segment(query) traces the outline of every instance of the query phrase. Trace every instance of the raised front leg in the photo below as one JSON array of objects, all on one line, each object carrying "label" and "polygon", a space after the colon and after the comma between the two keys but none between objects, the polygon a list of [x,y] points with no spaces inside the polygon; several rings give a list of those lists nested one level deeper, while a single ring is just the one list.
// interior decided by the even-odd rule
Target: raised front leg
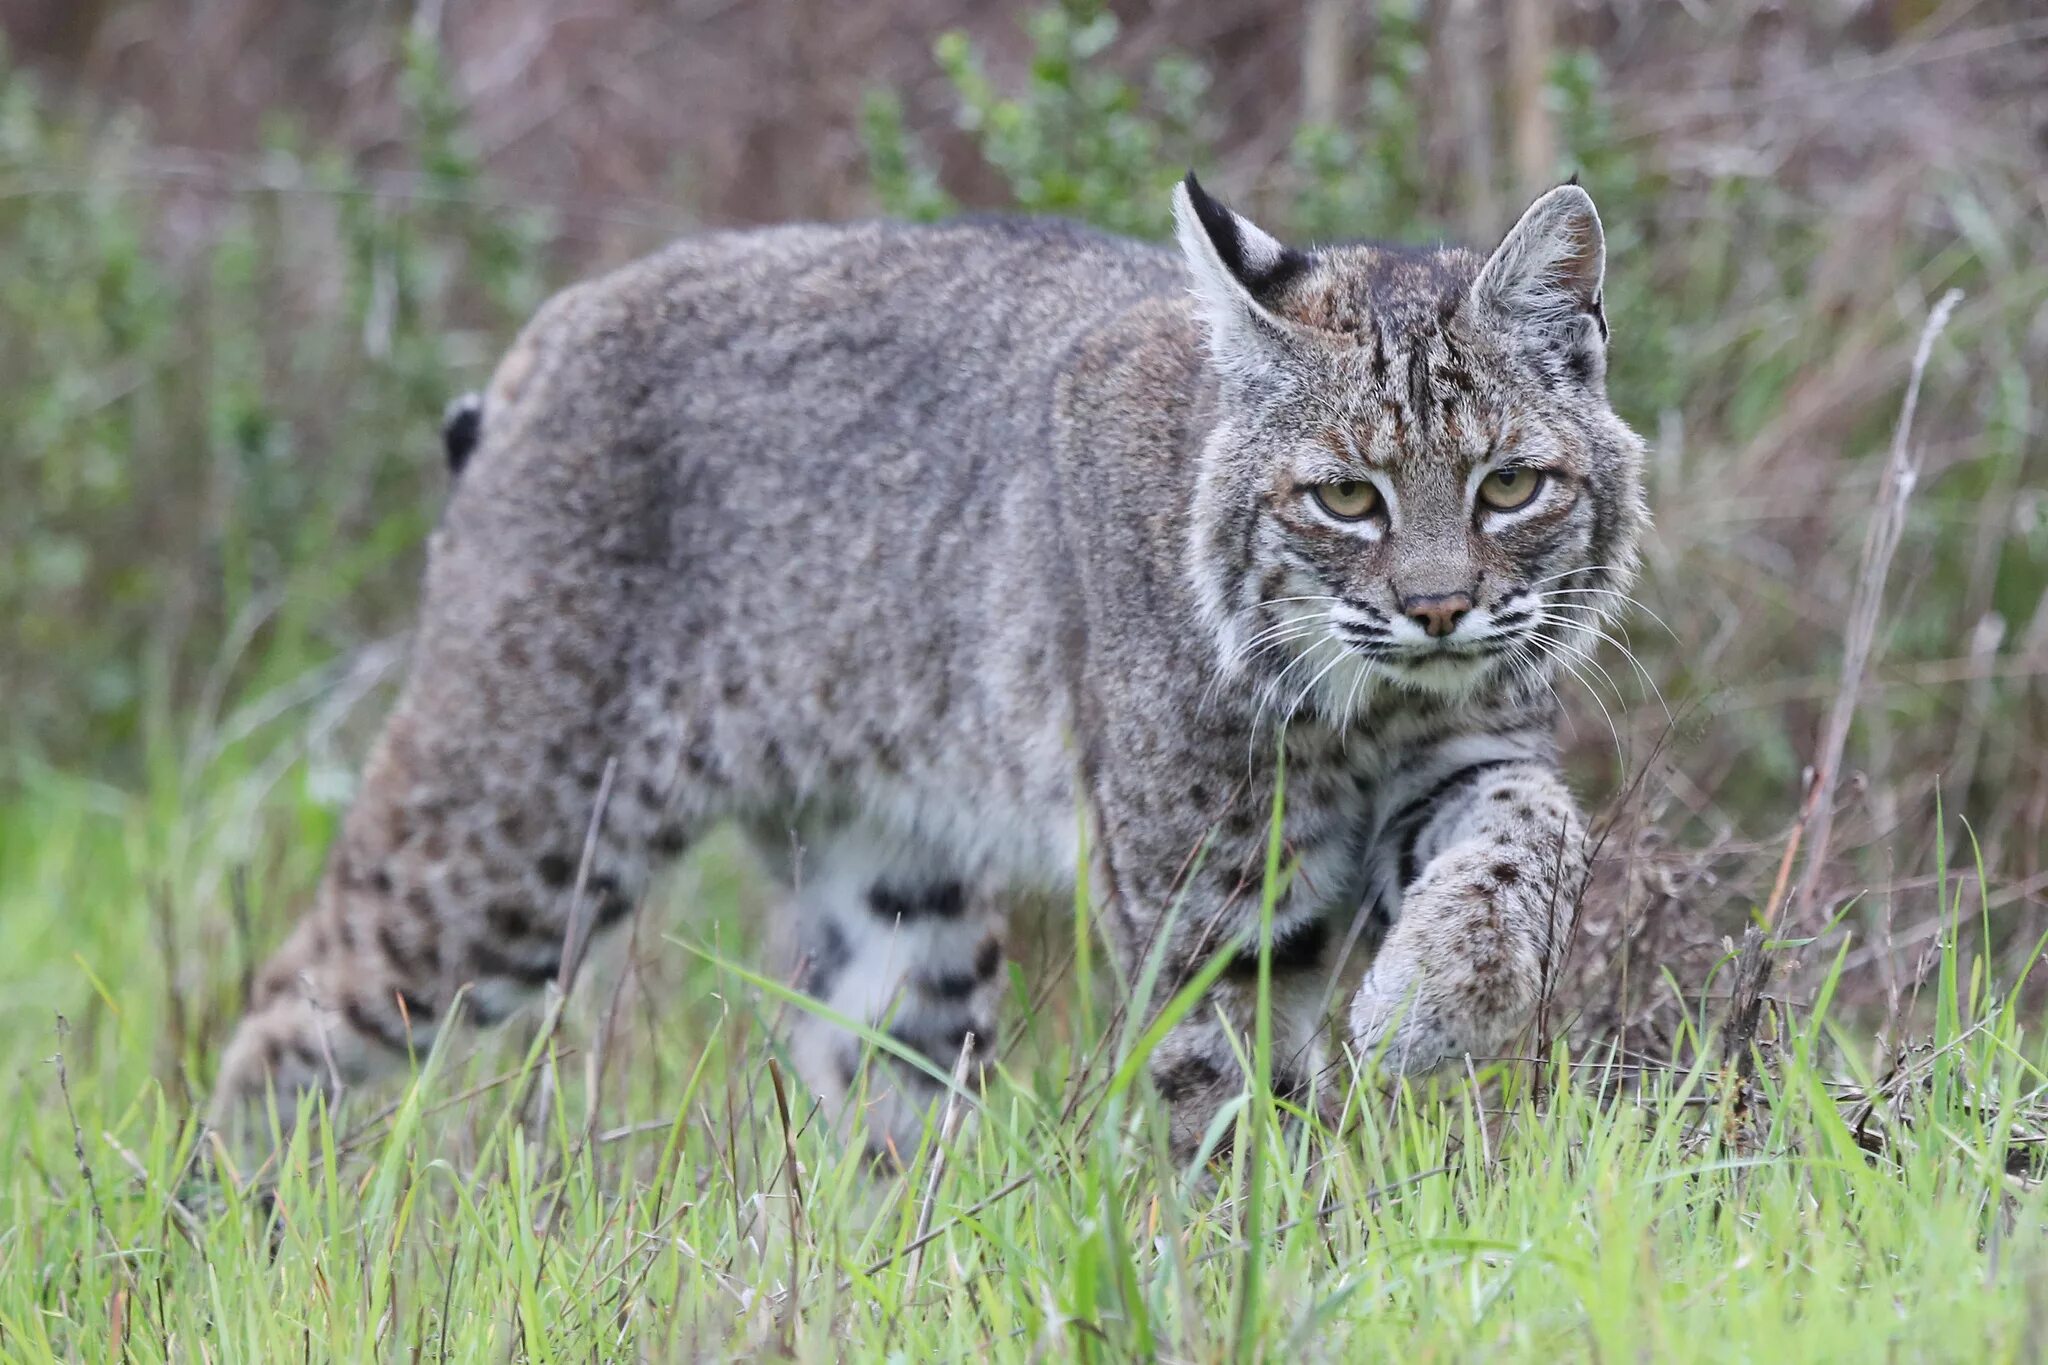
[{"label": "raised front leg", "polygon": [[1517,756],[1507,740],[1483,753],[1441,749],[1400,779],[1371,855],[1383,905],[1398,902],[1394,922],[1351,1005],[1351,1039],[1361,1058],[1372,1058],[1397,1075],[1416,1075],[1457,1059],[1494,1057],[1526,1026],[1556,973],[1577,899],[1585,882],[1587,853],[1582,819],[1559,774],[1535,744]]}]

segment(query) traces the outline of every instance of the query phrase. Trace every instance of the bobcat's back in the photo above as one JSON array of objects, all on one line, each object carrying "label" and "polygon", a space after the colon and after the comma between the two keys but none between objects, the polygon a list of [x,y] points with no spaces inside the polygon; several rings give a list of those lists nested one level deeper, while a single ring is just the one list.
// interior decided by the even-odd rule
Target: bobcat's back
[{"label": "bobcat's back", "polygon": [[791,227],[700,236],[557,296],[530,325],[501,366],[485,399],[482,447],[457,499],[458,515],[466,503],[573,485],[577,496],[536,511],[559,519],[597,510],[677,532],[703,532],[786,553],[810,518],[826,515],[906,540],[935,505],[976,500],[1045,460],[1055,384],[1074,341],[1145,297],[1185,292],[1167,252],[1056,220],[990,219],[924,227],[887,223]]}]

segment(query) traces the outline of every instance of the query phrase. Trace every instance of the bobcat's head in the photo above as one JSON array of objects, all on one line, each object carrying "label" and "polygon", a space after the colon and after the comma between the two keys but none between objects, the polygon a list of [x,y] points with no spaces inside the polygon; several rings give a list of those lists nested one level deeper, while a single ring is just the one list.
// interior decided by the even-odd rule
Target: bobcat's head
[{"label": "bobcat's head", "polygon": [[1591,197],[1574,183],[1550,191],[1533,204],[1488,259],[1465,249],[1342,245],[1303,251],[1287,247],[1207,195],[1191,173],[1174,195],[1178,235],[1220,390],[1219,419],[1202,452],[1189,569],[1227,669],[1262,679],[1264,703],[1284,712],[1309,704],[1339,718],[1388,685],[1453,698],[1537,684],[1587,651],[1630,580],[1646,512],[1641,489],[1642,444],[1611,410],[1605,392],[1604,239]]}]

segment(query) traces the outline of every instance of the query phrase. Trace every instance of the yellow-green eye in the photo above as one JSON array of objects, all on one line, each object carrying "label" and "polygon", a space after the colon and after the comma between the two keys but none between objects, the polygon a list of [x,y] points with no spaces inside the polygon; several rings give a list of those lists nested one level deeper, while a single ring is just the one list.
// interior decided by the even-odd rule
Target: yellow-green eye
[{"label": "yellow-green eye", "polygon": [[1478,488],[1478,498],[1486,507],[1500,511],[1515,510],[1528,504],[1540,488],[1544,477],[1541,471],[1525,467],[1505,467],[1493,471],[1484,478]]},{"label": "yellow-green eye", "polygon": [[1359,520],[1376,511],[1380,503],[1379,492],[1372,483],[1360,480],[1342,480],[1316,486],[1313,490],[1316,500],[1329,514],[1343,520]]}]

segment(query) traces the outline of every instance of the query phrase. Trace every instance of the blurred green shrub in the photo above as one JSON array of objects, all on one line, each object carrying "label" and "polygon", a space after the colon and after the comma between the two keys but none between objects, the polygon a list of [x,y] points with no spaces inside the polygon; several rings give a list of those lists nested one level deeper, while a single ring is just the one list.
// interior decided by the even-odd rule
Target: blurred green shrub
[{"label": "blurred green shrub", "polygon": [[[1001,174],[1018,210],[1080,218],[1113,231],[1156,237],[1169,229],[1170,187],[1206,146],[1200,111],[1209,76],[1197,63],[1171,54],[1154,62],[1145,85],[1132,84],[1101,59],[1118,32],[1117,20],[1099,0],[1070,0],[1032,12],[1026,21],[1033,48],[1024,90],[1011,97],[999,92],[964,33],[952,32],[940,38],[934,52],[958,96],[958,119],[988,163]],[[889,184],[877,184],[891,212],[904,207],[888,198]]]},{"label": "blurred green shrub", "polygon": [[226,162],[152,150],[136,129],[67,114],[0,53],[0,411],[7,414],[0,465],[0,743],[12,760],[134,762],[148,717],[287,682],[405,615],[420,541],[444,491],[435,435],[438,412],[542,297],[547,219],[491,200],[433,46],[415,41],[405,48],[401,91],[412,129],[405,168],[372,180],[286,124],[267,129],[261,160]]},{"label": "blurred green shrub", "polygon": [[1303,240],[1350,239],[1366,234],[1392,235],[1419,232],[1429,220],[1429,172],[1424,160],[1421,122],[1422,84],[1427,78],[1427,42],[1415,4],[1389,3],[1377,9],[1371,71],[1366,75],[1358,117],[1344,125],[1304,123],[1293,134],[1289,166],[1295,186],[1286,214],[1285,230]]}]

